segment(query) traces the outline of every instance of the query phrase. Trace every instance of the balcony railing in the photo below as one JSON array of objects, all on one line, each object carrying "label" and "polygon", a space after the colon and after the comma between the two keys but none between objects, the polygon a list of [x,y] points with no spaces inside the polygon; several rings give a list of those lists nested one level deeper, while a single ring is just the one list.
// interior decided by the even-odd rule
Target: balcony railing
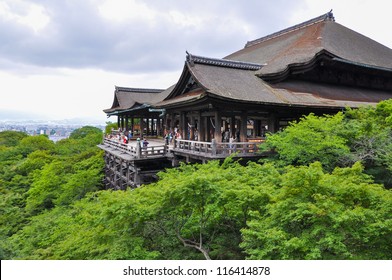
[{"label": "balcony railing", "polygon": [[167,150],[167,146],[165,145],[157,145],[145,147],[141,147],[141,145],[139,141],[134,142],[134,144],[128,144],[120,143],[119,141],[108,139],[104,139],[103,144],[110,147],[120,151],[126,154],[130,155],[136,159],[155,157],[159,156],[163,156],[166,154]]},{"label": "balcony railing", "polygon": [[254,156],[258,152],[260,143],[250,142],[237,142],[229,143],[225,142],[219,143],[213,139],[212,142],[205,142],[186,140],[178,140],[177,138],[173,149],[174,151],[207,157],[213,157],[220,158],[229,156],[231,154],[236,153],[236,156]]},{"label": "balcony railing", "polygon": [[147,147],[142,147],[140,141],[133,142],[129,144],[120,143],[119,141],[105,138],[103,144],[114,149],[138,159],[166,156],[169,149],[176,153],[184,154],[207,158],[224,158],[234,153],[235,153],[237,157],[246,157],[255,156],[259,150],[260,142],[237,142],[229,143],[225,142],[219,143],[213,139],[212,142],[206,142],[176,139],[173,146],[165,145],[150,145]]}]

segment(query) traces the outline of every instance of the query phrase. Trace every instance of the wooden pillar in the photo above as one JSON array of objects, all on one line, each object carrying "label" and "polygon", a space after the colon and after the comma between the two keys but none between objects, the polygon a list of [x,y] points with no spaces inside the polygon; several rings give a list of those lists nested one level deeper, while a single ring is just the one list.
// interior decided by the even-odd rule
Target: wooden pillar
[{"label": "wooden pillar", "polygon": [[170,133],[171,126],[170,121],[170,114],[166,114],[165,117],[164,122],[165,120],[165,122],[164,126],[165,130],[166,133]]},{"label": "wooden pillar", "polygon": [[200,131],[201,119],[201,115],[200,111],[198,111],[196,116],[194,120],[194,140],[201,141],[200,138]]},{"label": "wooden pillar", "polygon": [[212,140],[211,133],[212,127],[211,122],[211,118],[209,117],[205,117],[205,140],[203,141],[210,142]]},{"label": "wooden pillar", "polygon": [[147,117],[145,120],[146,134],[146,135],[150,135],[150,131],[149,120]]},{"label": "wooden pillar", "polygon": [[157,136],[163,136],[162,130],[163,132],[162,127],[161,119],[159,116],[157,119]]},{"label": "wooden pillar", "polygon": [[275,113],[271,113],[268,119],[268,131],[272,133],[273,133],[277,132],[278,128],[277,122],[277,118]]},{"label": "wooden pillar", "polygon": [[132,117],[131,120],[131,126],[130,130],[132,131],[132,136],[134,133],[134,117]]},{"label": "wooden pillar", "polygon": [[246,142],[247,140],[247,114],[246,112],[242,112],[241,117],[240,138],[239,142]]},{"label": "wooden pillar", "polygon": [[230,136],[236,137],[235,121],[235,116],[232,116],[230,119],[230,131],[231,129],[230,133],[231,132]]},{"label": "wooden pillar", "polygon": [[253,130],[252,137],[255,138],[256,138],[257,134],[257,120],[253,119]]},{"label": "wooden pillar", "polygon": [[171,113],[170,116],[170,131],[173,132],[174,132],[175,124],[175,117],[174,113]]},{"label": "wooden pillar", "polygon": [[229,122],[227,118],[224,122],[224,131],[225,131],[229,130]]},{"label": "wooden pillar", "polygon": [[140,119],[140,137],[143,137],[144,129],[144,121],[142,117]]},{"label": "wooden pillar", "polygon": [[124,121],[124,116],[122,116],[121,119],[121,130],[123,131],[125,126]]},{"label": "wooden pillar", "polygon": [[190,130],[189,136],[190,134],[189,140],[195,140],[194,130],[195,128],[195,118],[196,117],[192,116],[190,118],[190,126],[189,130]]},{"label": "wooden pillar", "polygon": [[129,117],[127,114],[125,117],[125,131],[129,131]]},{"label": "wooden pillar", "polygon": [[201,115],[200,118],[198,129],[198,141],[207,141],[206,138],[207,132],[206,134],[207,126],[207,117],[203,117]]},{"label": "wooden pillar", "polygon": [[222,142],[222,137],[221,124],[222,122],[221,117],[221,113],[219,111],[215,111],[215,124],[214,122],[215,127],[214,132],[214,138],[216,141],[217,142]]},{"label": "wooden pillar", "polygon": [[121,118],[119,114],[117,117],[117,125],[119,129],[121,126]]},{"label": "wooden pillar", "polygon": [[182,139],[186,139],[187,131],[187,125],[185,112],[180,112],[180,132]]}]

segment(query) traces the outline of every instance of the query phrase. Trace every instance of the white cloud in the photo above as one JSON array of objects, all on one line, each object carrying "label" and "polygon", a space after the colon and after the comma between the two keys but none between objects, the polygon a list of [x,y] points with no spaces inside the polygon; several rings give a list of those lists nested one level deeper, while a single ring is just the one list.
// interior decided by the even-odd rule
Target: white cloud
[{"label": "white cloud", "polygon": [[176,82],[180,75],[187,50],[198,55],[214,57],[223,57],[243,47],[246,42],[263,36],[328,12],[332,7],[337,22],[390,47],[392,43],[389,27],[389,2],[380,0],[331,1],[305,0],[298,1],[284,0],[213,0],[184,1],[180,0],[57,0],[0,0],[0,110],[13,108],[47,115],[51,118],[58,118],[86,116],[106,117],[102,110],[112,105],[114,85],[132,87],[165,88]]},{"label": "white cloud", "polygon": [[36,4],[21,0],[2,0],[0,3],[0,16],[4,19],[9,21],[13,21],[17,23],[27,27],[31,29],[35,32],[38,32],[45,28],[50,22],[50,18],[46,12],[44,7]]},{"label": "white cloud", "polygon": [[63,68],[61,69],[56,69],[46,69],[45,73],[38,75],[28,75],[22,76],[15,74],[0,71],[0,76],[2,80],[0,95],[1,104],[0,109],[12,109],[24,112],[35,112],[48,118],[52,119],[73,118],[79,116],[104,119],[105,115],[102,110],[111,106],[113,99],[114,86],[127,86],[131,87],[137,85],[141,87],[152,88],[166,88],[176,81],[181,72],[168,72],[158,73],[152,81],[150,75],[146,74],[131,75],[115,73],[94,69],[87,69],[79,70]]},{"label": "white cloud", "polygon": [[152,9],[150,9],[147,5],[142,2],[134,0],[104,0],[98,7],[100,14],[106,19],[120,22],[124,21],[133,20],[140,20],[151,23],[153,22],[157,15],[157,12]]}]

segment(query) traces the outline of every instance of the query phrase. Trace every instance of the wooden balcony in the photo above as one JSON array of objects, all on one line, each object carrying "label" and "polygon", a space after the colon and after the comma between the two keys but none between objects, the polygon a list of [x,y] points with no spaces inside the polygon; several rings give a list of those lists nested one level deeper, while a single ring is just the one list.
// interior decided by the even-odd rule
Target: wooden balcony
[{"label": "wooden balcony", "polygon": [[260,143],[254,142],[237,142],[229,143],[225,142],[219,143],[214,140],[211,142],[205,142],[186,140],[175,140],[175,144],[172,150],[174,154],[193,157],[199,159],[223,159],[231,155],[235,157],[256,157],[260,156],[259,151],[259,147]]},{"label": "wooden balcony", "polygon": [[116,152],[116,154],[123,158],[130,160],[145,159],[150,158],[165,157],[167,152],[167,146],[163,144],[161,145],[150,145],[147,147],[141,147],[140,142],[136,141],[126,144],[120,142],[116,140],[108,139],[105,138],[103,141],[103,144],[99,145],[100,148],[107,151],[111,150]]}]

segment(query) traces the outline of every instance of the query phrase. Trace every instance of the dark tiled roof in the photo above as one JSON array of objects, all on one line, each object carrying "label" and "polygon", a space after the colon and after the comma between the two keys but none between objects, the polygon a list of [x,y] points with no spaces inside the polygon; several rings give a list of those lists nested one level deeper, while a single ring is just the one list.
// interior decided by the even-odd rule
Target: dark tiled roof
[{"label": "dark tiled roof", "polygon": [[260,38],[252,41],[248,41],[244,48],[246,48],[263,42],[283,35],[290,32],[298,30],[322,21],[329,20],[333,21],[335,20],[331,10],[330,12],[320,16],[304,22],[293,26],[282,30]]},{"label": "dark tiled roof", "polygon": [[186,61],[192,65],[195,63],[201,64],[212,65],[231,68],[249,70],[258,70],[262,68],[263,66],[262,64],[252,63],[239,61],[223,59],[211,58],[193,55],[187,52],[187,54]]},{"label": "dark tiled roof", "polygon": [[164,90],[160,89],[133,88],[121,87],[115,86],[114,97],[113,103],[111,108],[104,110],[105,113],[110,113],[124,110],[139,106],[145,105],[149,105],[157,102],[160,98]]},{"label": "dark tiled roof", "polygon": [[[321,16],[264,37],[247,43],[244,49],[238,51],[222,59],[210,58],[188,54],[182,74],[177,84],[165,90],[124,88],[116,87],[113,107],[104,111],[109,113],[151,106],[162,108],[167,108],[183,104],[192,104],[210,95],[217,98],[240,102],[282,106],[343,108],[347,106],[354,107],[375,103],[392,97],[392,92],[345,86],[302,81],[291,80],[290,71],[296,67],[303,69],[316,64],[320,58],[350,65],[352,71],[373,68],[373,74],[380,71],[384,73],[392,71],[392,50],[358,33],[335,22],[331,12]],[[274,79],[275,84],[268,83],[267,77],[278,77],[284,77],[284,79]],[[200,91],[194,91],[198,86]]]},{"label": "dark tiled roof", "polygon": [[332,57],[340,58],[349,61],[377,67],[392,68],[392,50],[382,45],[375,41],[337,23],[333,20],[333,16],[327,14],[317,18],[262,38],[250,42],[242,49],[224,58],[254,63],[267,64],[259,70],[257,74],[261,76],[277,74],[286,71],[292,65],[300,65],[310,63],[321,53],[326,53]]},{"label": "dark tiled roof", "polygon": [[275,105],[282,106],[296,106],[300,107],[304,106],[325,107],[333,108],[356,107],[373,104],[392,97],[392,93],[387,91],[382,91],[341,86],[300,81],[288,81],[276,84],[270,85],[254,75],[254,71],[233,69],[208,65],[196,64],[189,69],[196,79],[205,87],[207,92],[220,98],[229,99],[233,101]]}]

